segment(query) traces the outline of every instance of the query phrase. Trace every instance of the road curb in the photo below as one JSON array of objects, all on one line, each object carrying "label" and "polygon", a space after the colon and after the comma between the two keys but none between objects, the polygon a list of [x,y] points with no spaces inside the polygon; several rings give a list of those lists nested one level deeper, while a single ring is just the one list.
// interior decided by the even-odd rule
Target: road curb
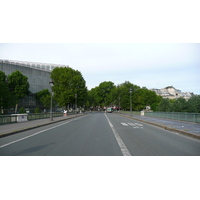
[{"label": "road curb", "polygon": [[52,124],[63,121],[67,120],[81,116],[86,115],[84,114],[79,114],[79,115],[71,117],[70,117],[56,121],[50,121],[47,123],[41,124],[34,126],[21,129],[17,130],[4,133],[1,134],[0,132],[0,138],[1,138],[11,135],[21,132],[23,132],[29,130],[30,130],[44,126]]},{"label": "road curb", "polygon": [[139,121],[149,124],[160,127],[160,128],[164,128],[166,130],[176,132],[181,134],[186,135],[193,138],[198,139],[200,139],[200,136],[198,135],[193,134],[189,132],[173,128],[159,124],[143,120],[129,116],[122,114],[118,113],[114,113],[120,115],[121,115],[125,117],[133,119]]}]

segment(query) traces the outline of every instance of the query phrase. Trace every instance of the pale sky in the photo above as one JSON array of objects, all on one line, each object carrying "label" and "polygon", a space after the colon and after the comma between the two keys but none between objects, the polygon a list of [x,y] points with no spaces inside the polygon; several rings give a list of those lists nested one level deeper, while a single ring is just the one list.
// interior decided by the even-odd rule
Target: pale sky
[{"label": "pale sky", "polygon": [[40,0],[29,1],[21,0],[17,1],[13,0],[2,1],[2,7],[11,9],[1,9],[0,16],[1,21],[0,42],[0,59],[4,59],[69,65],[71,67],[81,72],[86,82],[88,89],[94,88],[104,81],[112,81],[116,85],[128,81],[141,87],[145,86],[149,89],[154,88],[163,88],[169,86],[173,86],[183,92],[193,92],[200,95],[200,42],[200,34],[199,21],[200,17],[199,4],[194,0],[189,1],[171,0],[167,1],[151,0],[143,0],[139,1],[129,0],[120,1],[116,0],[104,0],[100,1],[88,0],[60,0],[54,1]]},{"label": "pale sky", "polygon": [[193,92],[196,94],[200,94],[200,52],[200,44],[190,43],[108,43],[0,43],[0,59],[16,60],[23,61],[39,62],[68,65],[74,69],[81,72],[86,82],[88,89],[94,88],[104,81],[112,81],[116,85],[128,81],[141,87],[145,86],[149,89],[154,88],[163,88],[171,85],[183,92]]}]

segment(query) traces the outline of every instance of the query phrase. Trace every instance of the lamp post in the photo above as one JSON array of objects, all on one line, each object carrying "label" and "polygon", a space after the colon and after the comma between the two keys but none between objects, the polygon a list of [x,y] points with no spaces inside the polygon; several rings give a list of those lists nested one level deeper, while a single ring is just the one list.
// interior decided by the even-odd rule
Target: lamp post
[{"label": "lamp post", "polygon": [[132,88],[129,89],[130,93],[130,116],[132,116]]},{"label": "lamp post", "polygon": [[50,114],[50,121],[53,121],[52,108],[52,95],[53,97],[52,87],[54,86],[54,82],[52,81],[50,81],[49,84],[51,88],[51,101]]},{"label": "lamp post", "polygon": [[119,98],[119,114],[120,112],[120,96]]},{"label": "lamp post", "polygon": [[75,113],[77,116],[77,94],[75,94]]}]

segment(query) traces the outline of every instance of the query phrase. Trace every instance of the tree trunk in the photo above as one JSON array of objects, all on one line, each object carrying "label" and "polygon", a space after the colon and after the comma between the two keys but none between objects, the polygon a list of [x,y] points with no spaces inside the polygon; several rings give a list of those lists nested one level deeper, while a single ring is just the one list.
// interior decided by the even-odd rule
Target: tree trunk
[{"label": "tree trunk", "polygon": [[15,113],[17,113],[18,103],[17,103],[15,107]]}]

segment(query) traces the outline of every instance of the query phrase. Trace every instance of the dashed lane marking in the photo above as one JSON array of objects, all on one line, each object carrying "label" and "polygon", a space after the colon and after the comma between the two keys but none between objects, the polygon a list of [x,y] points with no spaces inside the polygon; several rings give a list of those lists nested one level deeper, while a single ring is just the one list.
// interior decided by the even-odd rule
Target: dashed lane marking
[{"label": "dashed lane marking", "polygon": [[[104,112],[105,117],[106,117],[109,124],[113,132],[119,146],[124,157],[125,156],[131,156],[131,155],[129,151],[120,137],[116,130],[115,130],[113,125],[110,121],[106,114]],[[125,124],[127,123],[123,123]],[[123,125],[125,126],[127,125]]]}]

